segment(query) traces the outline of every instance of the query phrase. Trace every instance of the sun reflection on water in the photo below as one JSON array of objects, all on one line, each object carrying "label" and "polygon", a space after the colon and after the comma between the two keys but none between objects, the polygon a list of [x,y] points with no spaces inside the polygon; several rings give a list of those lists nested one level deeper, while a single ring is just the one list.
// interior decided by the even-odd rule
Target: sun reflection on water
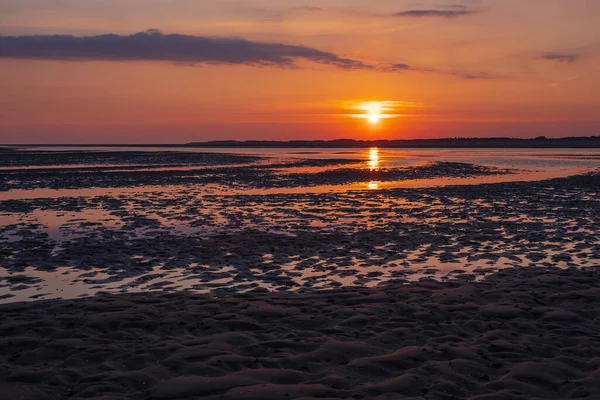
[{"label": "sun reflection on water", "polygon": [[368,183],[368,189],[371,190],[378,190],[379,188],[379,182],[377,181],[372,181]]},{"label": "sun reflection on water", "polygon": [[369,165],[370,171],[378,171],[379,169],[379,149],[377,148],[371,148],[369,151]]},{"label": "sun reflection on water", "polygon": [[[371,148],[369,151],[369,168],[370,172],[375,172],[379,171],[379,149],[377,148]],[[379,188],[379,182],[373,180],[368,183],[368,189],[371,190],[378,190]]]}]

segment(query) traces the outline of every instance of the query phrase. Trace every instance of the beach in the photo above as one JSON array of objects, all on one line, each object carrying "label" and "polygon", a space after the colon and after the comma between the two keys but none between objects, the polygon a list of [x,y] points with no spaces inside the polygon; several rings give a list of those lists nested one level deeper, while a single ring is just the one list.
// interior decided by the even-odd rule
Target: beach
[{"label": "beach", "polygon": [[377,288],[347,289],[300,294],[270,293],[262,289],[238,295],[215,296],[181,293],[164,295],[150,294],[109,295],[75,300],[53,300],[0,305],[2,347],[2,398],[19,399],[83,398],[106,399],[393,399],[597,399],[600,386],[599,279],[598,270],[509,269],[473,283],[425,281],[414,283],[390,282]]},{"label": "beach", "polygon": [[598,161],[579,151],[538,156],[523,153],[490,159],[489,153],[457,157],[407,156],[370,149],[353,153],[284,155],[112,151],[10,152],[2,159],[0,193],[0,304],[0,398],[15,399],[492,399],[596,399],[600,392],[598,316],[600,242],[597,235],[600,211]]},{"label": "beach", "polygon": [[496,0],[374,1],[240,0],[0,0],[0,400],[600,400],[600,1]]}]

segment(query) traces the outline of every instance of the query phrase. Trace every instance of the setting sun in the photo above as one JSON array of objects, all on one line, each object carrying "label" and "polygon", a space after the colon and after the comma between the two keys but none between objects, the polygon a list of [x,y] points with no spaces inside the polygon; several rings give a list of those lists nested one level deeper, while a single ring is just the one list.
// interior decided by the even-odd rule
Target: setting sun
[{"label": "setting sun", "polygon": [[600,399],[600,7],[599,0],[0,0],[0,332],[0,399],[82,398],[113,399],[377,399]]},{"label": "setting sun", "polygon": [[362,119],[365,120],[372,125],[378,125],[384,119],[391,119],[406,116],[406,114],[400,113],[398,112],[402,110],[416,107],[416,103],[388,100],[381,101],[351,101],[343,102],[341,106],[342,107],[350,112],[342,114],[335,114],[347,117]]},{"label": "setting sun", "polygon": [[363,104],[361,108],[366,111],[366,117],[370,123],[375,124],[379,122],[382,117],[382,113],[384,109],[383,102],[373,101],[371,102],[367,102]]},{"label": "setting sun", "polygon": [[368,117],[369,122],[373,123],[374,124],[378,123],[380,121],[381,115],[377,114],[369,114]]}]

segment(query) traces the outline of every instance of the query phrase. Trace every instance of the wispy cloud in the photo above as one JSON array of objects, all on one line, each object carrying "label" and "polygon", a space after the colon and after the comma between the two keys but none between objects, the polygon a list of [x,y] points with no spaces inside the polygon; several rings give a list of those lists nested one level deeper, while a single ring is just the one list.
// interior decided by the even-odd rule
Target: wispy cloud
[{"label": "wispy cloud", "polygon": [[486,72],[468,72],[453,70],[436,69],[426,68],[411,68],[412,70],[416,70],[424,72],[436,73],[440,74],[453,76],[469,80],[481,80],[502,79],[506,79],[508,76],[499,75]]},{"label": "wispy cloud", "polygon": [[464,5],[454,4],[450,4],[448,5],[438,5],[437,7],[441,8],[458,9],[468,9],[468,6]]},{"label": "wispy cloud", "polygon": [[540,56],[539,58],[545,60],[562,62],[569,63],[573,63],[579,60],[582,56],[582,54],[570,53],[547,53],[545,54]]},{"label": "wispy cloud", "polygon": [[325,9],[321,7],[309,6],[299,6],[301,7],[296,7],[292,8],[292,10],[303,11],[316,12],[320,12],[325,10]]},{"label": "wispy cloud", "polygon": [[382,71],[389,72],[394,72],[406,70],[415,70],[415,68],[412,68],[410,65],[402,63],[393,63],[391,64],[382,64],[378,65],[378,69]]},{"label": "wispy cloud", "polygon": [[478,73],[468,73],[456,72],[452,72],[449,74],[456,76],[471,80],[485,80],[492,79],[505,78],[505,77],[484,72]]},{"label": "wispy cloud", "polygon": [[394,13],[390,16],[399,17],[410,17],[415,18],[434,17],[451,18],[455,18],[469,15],[477,13],[478,11],[473,10],[461,7],[446,10],[432,9],[424,9],[410,10]]}]

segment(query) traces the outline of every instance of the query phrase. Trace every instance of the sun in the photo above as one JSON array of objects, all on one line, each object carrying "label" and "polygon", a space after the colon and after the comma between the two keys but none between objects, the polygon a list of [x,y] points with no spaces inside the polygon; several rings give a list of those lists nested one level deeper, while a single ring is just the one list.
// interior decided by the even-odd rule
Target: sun
[{"label": "sun", "polygon": [[333,114],[336,115],[361,119],[367,124],[371,125],[371,129],[379,129],[389,119],[405,117],[407,115],[399,113],[403,108],[416,107],[416,103],[387,100],[384,101],[351,101],[341,102],[341,107],[349,112],[348,113],[340,114]]},{"label": "sun", "polygon": [[367,115],[366,117],[370,123],[375,124],[379,122],[382,117],[383,105],[379,102],[368,102],[364,104],[364,107]]},{"label": "sun", "polygon": [[381,119],[381,115],[379,114],[368,114],[367,119],[368,117],[369,122],[373,124],[377,124],[380,120]]}]

